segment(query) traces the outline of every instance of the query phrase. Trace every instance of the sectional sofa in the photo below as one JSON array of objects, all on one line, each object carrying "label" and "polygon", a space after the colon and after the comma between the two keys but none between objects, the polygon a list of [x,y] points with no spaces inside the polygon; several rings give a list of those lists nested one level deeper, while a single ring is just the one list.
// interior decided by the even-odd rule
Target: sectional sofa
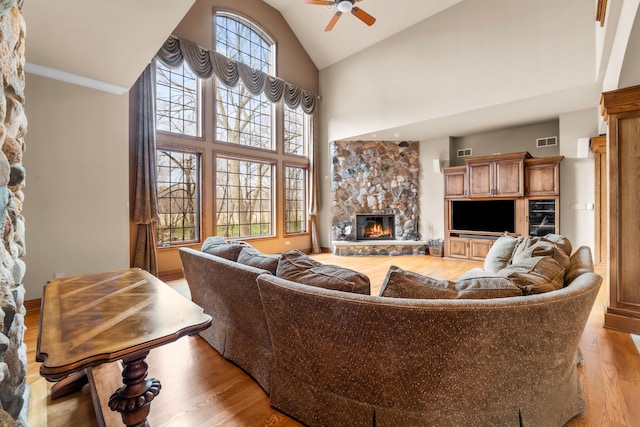
[{"label": "sectional sofa", "polygon": [[498,239],[482,269],[473,270],[454,281],[432,279],[393,266],[385,278],[380,295],[369,295],[370,284],[365,275],[346,269],[324,265],[295,250],[275,257],[261,254],[247,245],[221,245],[210,253],[181,249],[184,272],[194,301],[215,318],[212,327],[201,334],[217,351],[250,374],[269,395],[274,407],[310,426],[354,425],[371,426],[423,425],[454,426],[561,426],[585,409],[578,376],[579,342],[602,280],[593,272],[590,249],[583,246],[571,254],[570,243],[559,236],[520,239],[505,236]]}]

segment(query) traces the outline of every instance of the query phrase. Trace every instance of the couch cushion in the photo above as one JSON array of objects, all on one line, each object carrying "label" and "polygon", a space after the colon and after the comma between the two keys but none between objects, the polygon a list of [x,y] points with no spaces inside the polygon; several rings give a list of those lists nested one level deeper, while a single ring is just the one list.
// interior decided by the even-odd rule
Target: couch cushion
[{"label": "couch cushion", "polygon": [[250,246],[243,246],[236,261],[240,263],[269,271],[275,276],[280,256],[272,254],[265,254]]},{"label": "couch cushion", "polygon": [[506,234],[496,240],[489,250],[484,261],[484,268],[487,272],[494,273],[507,266],[511,259],[518,244],[522,241],[522,237],[513,237]]},{"label": "couch cushion", "polygon": [[556,260],[565,270],[568,270],[570,263],[570,258],[559,245],[542,237],[527,237],[517,247],[512,260],[512,263],[516,264],[527,258],[531,258],[543,256],[549,256]]},{"label": "couch cushion", "polygon": [[559,262],[549,256],[537,256],[539,257],[524,258],[499,271],[497,275],[508,279],[520,288],[525,295],[547,292],[563,288],[564,282],[564,278],[565,270]]},{"label": "couch cushion", "polygon": [[285,279],[307,285],[336,290],[370,295],[370,282],[368,277],[361,273],[346,268],[328,264],[323,264],[315,260],[298,250],[293,250],[280,255],[276,272],[276,276]]},{"label": "couch cushion", "polygon": [[236,242],[228,243],[225,239],[220,236],[211,236],[206,239],[201,248],[201,251],[233,261],[237,261],[239,254],[244,246],[251,246],[243,242]]},{"label": "couch cushion", "polygon": [[453,281],[436,279],[416,273],[404,270],[396,266],[390,266],[381,288],[380,296],[395,298],[438,299],[483,299],[519,296],[523,293],[515,284],[505,278],[484,274],[484,277],[477,277]]},{"label": "couch cushion", "polygon": [[590,248],[587,246],[581,246],[570,256],[570,266],[565,275],[565,284],[568,284],[582,274],[595,271]]},{"label": "couch cushion", "polygon": [[559,246],[568,256],[572,256],[572,245],[568,238],[564,236],[556,234],[551,233],[544,236],[544,239],[552,242]]}]

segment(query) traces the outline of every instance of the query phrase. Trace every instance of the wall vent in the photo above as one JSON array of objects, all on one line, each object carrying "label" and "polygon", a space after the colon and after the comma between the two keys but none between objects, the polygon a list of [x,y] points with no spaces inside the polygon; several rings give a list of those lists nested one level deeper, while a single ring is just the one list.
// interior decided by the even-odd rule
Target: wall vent
[{"label": "wall vent", "polygon": [[536,141],[536,148],[541,148],[553,146],[557,146],[557,136],[553,136],[551,137],[541,138],[537,138]]},{"label": "wall vent", "polygon": [[461,158],[462,157],[468,157],[472,156],[472,149],[470,148],[464,148],[466,149],[461,149],[457,150],[457,157]]}]

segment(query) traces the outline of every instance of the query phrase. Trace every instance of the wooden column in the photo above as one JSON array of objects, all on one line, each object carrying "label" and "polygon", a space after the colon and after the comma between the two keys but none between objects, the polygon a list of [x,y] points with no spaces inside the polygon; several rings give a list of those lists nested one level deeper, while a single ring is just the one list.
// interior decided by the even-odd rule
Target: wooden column
[{"label": "wooden column", "polygon": [[602,114],[608,123],[609,185],[608,197],[609,211],[609,270],[610,300],[605,315],[605,327],[640,335],[640,199],[638,195],[640,191],[640,148],[640,85],[628,88],[603,93],[601,100]]},{"label": "wooden column", "polygon": [[608,178],[607,180],[606,135],[603,135],[591,138],[590,144],[594,155],[594,161],[595,169],[594,173],[595,181],[595,209],[594,260],[595,264],[599,264],[606,263],[608,259],[608,221],[607,198]]}]

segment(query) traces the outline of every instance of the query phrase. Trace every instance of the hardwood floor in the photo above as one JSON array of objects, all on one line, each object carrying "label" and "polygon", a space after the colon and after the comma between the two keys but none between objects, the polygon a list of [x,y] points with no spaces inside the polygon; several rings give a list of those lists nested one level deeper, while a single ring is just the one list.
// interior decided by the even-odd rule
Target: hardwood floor
[{"label": "hardwood floor", "polygon": [[[270,406],[268,397],[258,385],[240,369],[224,359],[198,336],[183,338],[173,343],[153,350],[147,359],[149,366],[149,376],[157,378],[162,382],[162,390],[153,402],[149,422],[153,427],[200,426],[299,426],[300,424]],[[640,426],[640,406],[637,401],[640,394],[640,356],[630,334],[603,329],[603,319],[608,293],[604,282],[580,343],[584,359],[580,367],[581,377],[588,406],[584,413],[568,423],[569,427],[585,426],[622,427]],[[30,420],[31,427],[95,427],[97,423],[88,391],[84,390],[53,401],[44,393],[52,386],[39,376],[35,353],[39,310],[27,312],[25,338],[28,354],[27,382],[31,385]],[[377,294],[390,264],[419,273],[442,279],[453,279],[470,268],[481,266],[478,262],[453,260],[424,256],[380,257],[339,257],[328,254],[313,255],[321,262],[345,266],[365,273],[371,278],[372,294]],[[169,283],[179,291],[187,294],[184,280]]]}]

